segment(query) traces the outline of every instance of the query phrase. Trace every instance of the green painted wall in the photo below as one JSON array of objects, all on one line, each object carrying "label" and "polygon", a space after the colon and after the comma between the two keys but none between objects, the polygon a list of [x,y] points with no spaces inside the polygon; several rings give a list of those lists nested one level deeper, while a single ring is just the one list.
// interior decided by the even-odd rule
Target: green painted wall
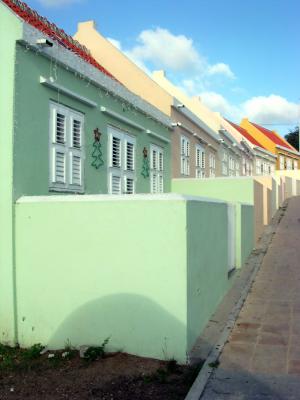
[{"label": "green painted wall", "polygon": [[87,197],[49,197],[41,201],[37,198],[21,200],[16,206],[17,286],[19,343],[25,347],[38,342],[53,348],[61,348],[68,339],[75,346],[100,343],[110,335],[109,350],[120,350],[139,355],[163,359],[175,358],[182,363],[186,362],[186,355],[229,287],[228,273],[227,220],[227,204],[185,200],[172,195],[164,200],[160,199],[142,200],[136,196],[133,200],[97,198],[93,200]]},{"label": "green painted wall", "polygon": [[[166,192],[170,192],[170,145],[147,134],[118,121],[100,112],[100,106],[104,106],[128,118],[150,130],[166,138],[170,138],[170,133],[167,128],[117,98],[96,87],[89,82],[60,67],[56,63],[18,44],[17,48],[16,101],[16,119],[15,162],[14,166],[15,176],[15,200],[22,195],[43,195],[48,194],[49,157],[48,153],[49,127],[49,104],[50,100],[66,105],[85,114],[85,151],[86,155],[85,166],[85,194],[96,194],[107,193],[108,189],[107,177],[108,173],[107,150],[107,125],[111,124],[124,130],[136,137],[137,148],[136,157],[136,192],[141,193],[146,193],[150,191],[150,179],[141,176],[144,145],[148,150],[151,143],[156,144],[164,148],[165,183],[164,188]],[[48,78],[52,76],[57,78],[57,83],[97,103],[98,108],[91,108],[69,97],[43,86],[39,82],[40,75]],[[102,145],[105,164],[98,171],[91,166],[94,136],[93,131],[97,126],[102,133]]]},{"label": "green painted wall", "polygon": [[180,200],[152,201],[126,200],[85,201],[43,202],[16,204],[17,281],[19,341],[22,347],[38,343],[47,344],[52,348],[63,347],[68,338],[75,345],[100,343],[111,334],[109,349],[158,358],[175,358],[182,362],[186,362],[186,314],[187,310],[186,229],[186,202]]},{"label": "green painted wall", "polygon": [[253,178],[238,178],[230,178],[198,179],[172,179],[172,192],[177,193],[200,196],[232,202],[237,202],[253,204],[254,200],[253,182]]},{"label": "green painted wall", "polygon": [[241,266],[243,265],[255,246],[254,241],[255,236],[254,233],[254,207],[250,205],[240,204],[241,216],[241,225],[240,223],[241,229]]},{"label": "green painted wall", "polygon": [[199,334],[203,329],[229,287],[230,282],[228,278],[228,250],[227,241],[228,237],[227,224],[227,207],[226,203],[215,203],[194,201],[190,201],[187,206],[187,241],[188,245],[187,274],[187,282],[188,286],[187,291],[187,304],[188,308],[187,315],[188,321],[187,325],[188,351],[191,350]]},{"label": "green painted wall", "polygon": [[13,17],[6,7],[0,2],[0,52],[1,56],[0,69],[0,179],[0,219],[1,223],[0,238],[0,340],[5,343],[14,344],[16,334],[14,320],[15,309],[14,304],[14,279],[15,275],[14,266],[13,217],[13,202],[12,198],[13,194],[13,143],[14,115],[14,85],[15,63],[15,42],[21,35],[21,25],[17,19]]}]

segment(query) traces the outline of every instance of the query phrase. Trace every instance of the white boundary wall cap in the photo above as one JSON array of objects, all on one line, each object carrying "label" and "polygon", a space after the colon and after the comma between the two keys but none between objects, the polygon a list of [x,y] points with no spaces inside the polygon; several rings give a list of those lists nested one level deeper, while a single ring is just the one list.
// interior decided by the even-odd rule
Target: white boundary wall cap
[{"label": "white boundary wall cap", "polygon": [[225,201],[204,197],[192,196],[171,193],[169,194],[146,194],[124,195],[60,195],[38,196],[23,196],[18,199],[16,203],[18,204],[31,203],[38,203],[73,202],[109,202],[113,201],[117,202],[132,201],[195,201],[209,203],[227,204],[227,202]]}]

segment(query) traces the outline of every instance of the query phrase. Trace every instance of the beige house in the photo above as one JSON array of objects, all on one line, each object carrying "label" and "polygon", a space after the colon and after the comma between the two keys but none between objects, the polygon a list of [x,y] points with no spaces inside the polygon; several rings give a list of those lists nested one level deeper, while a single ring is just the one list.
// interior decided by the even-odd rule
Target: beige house
[{"label": "beige house", "polygon": [[228,130],[223,127],[218,116],[204,105],[198,97],[190,98],[180,89],[167,79],[164,71],[155,71],[152,76],[155,82],[159,84],[163,88],[181,102],[181,107],[183,107],[191,112],[205,124],[207,130],[210,130],[218,139],[219,143],[218,152],[216,156],[217,164],[217,176],[231,176],[250,175],[243,169],[242,160],[244,157],[248,163],[252,163],[253,157],[247,148],[246,150]]},{"label": "beige house", "polygon": [[[157,80],[159,74],[154,74],[152,78],[147,74],[109,41],[98,32],[93,21],[79,23],[77,32],[74,38],[89,49],[94,58],[106,68],[123,84],[130,90],[158,108],[173,120],[172,148],[172,174],[173,178],[195,177],[200,178],[227,175],[242,175],[241,155],[244,151],[235,139],[225,132],[219,132],[209,118],[203,119],[196,107],[189,107],[194,104],[179,90],[174,85],[172,90]],[[225,153],[227,154],[228,166],[226,174],[222,161]]]}]

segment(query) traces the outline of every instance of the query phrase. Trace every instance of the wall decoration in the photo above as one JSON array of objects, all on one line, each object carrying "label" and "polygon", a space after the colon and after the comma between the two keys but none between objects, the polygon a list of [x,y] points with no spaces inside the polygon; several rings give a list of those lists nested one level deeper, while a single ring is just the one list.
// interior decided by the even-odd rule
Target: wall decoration
[{"label": "wall decoration", "polygon": [[94,131],[94,138],[92,158],[95,160],[91,164],[94,168],[99,169],[104,163],[102,156],[102,147],[100,139],[101,139],[101,133],[97,127]]},{"label": "wall decoration", "polygon": [[147,147],[144,147],[143,152],[143,163],[141,175],[145,178],[147,178],[149,177],[150,165],[149,166],[148,152],[146,148]]}]

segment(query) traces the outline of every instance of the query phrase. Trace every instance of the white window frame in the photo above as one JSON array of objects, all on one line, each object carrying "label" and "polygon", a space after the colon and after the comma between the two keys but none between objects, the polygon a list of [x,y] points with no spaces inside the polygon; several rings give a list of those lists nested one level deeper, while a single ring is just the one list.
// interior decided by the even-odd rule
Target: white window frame
[{"label": "white window frame", "polygon": [[202,146],[198,145],[196,145],[195,152],[196,152],[195,157],[196,161],[195,166],[196,164],[196,178],[202,179],[205,178],[205,169],[206,161],[205,150]]},{"label": "white window frame", "polygon": [[211,153],[209,155],[209,175],[210,177],[214,177],[216,176],[215,172],[216,164],[216,158],[215,154]]},{"label": "white window frame", "polygon": [[261,175],[261,160],[257,158],[256,161],[256,175]]},{"label": "white window frame", "polygon": [[223,148],[222,157],[222,175],[227,176],[228,176],[228,154],[226,150],[224,149]]},{"label": "white window frame", "polygon": [[190,143],[189,139],[185,136],[183,136],[182,134],[180,143],[181,161],[181,174],[185,176],[189,176],[190,174]]},{"label": "white window frame", "polygon": [[[65,191],[79,193],[84,193],[84,114],[74,110],[68,107],[54,102],[50,102],[49,144],[49,189],[56,191]],[[64,142],[57,141],[57,114],[64,116]],[[58,178],[56,161],[58,154],[64,155],[63,175],[63,179]],[[74,145],[74,121],[79,122],[79,142],[77,146]],[[76,172],[74,168],[75,157],[79,162],[76,167]]]},{"label": "white window frame", "polygon": [[235,163],[235,167],[236,173],[235,171],[236,176],[240,176],[240,164],[238,160],[236,160]]},{"label": "white window frame", "polygon": [[285,168],[285,162],[284,157],[283,155],[279,155],[279,168],[280,170],[284,170]]},{"label": "white window frame", "polygon": [[294,170],[298,170],[298,161],[294,159],[293,162],[293,168]]},{"label": "white window frame", "polygon": [[[108,190],[109,194],[113,194],[117,195],[126,194],[130,195],[135,193],[136,187],[136,139],[132,136],[125,132],[119,129],[112,126],[108,126],[108,153],[109,157],[108,178]],[[113,140],[114,138],[119,140],[119,166],[114,165],[113,152]],[[131,170],[128,168],[127,149],[128,144],[133,146],[132,159],[130,163],[132,166]],[[114,183],[119,179],[119,191],[114,190]],[[127,185],[131,185],[132,189],[129,193],[127,190]]]},{"label": "white window frame", "polygon": [[233,157],[233,156],[230,155],[229,158],[229,176],[235,176],[235,161]]},{"label": "white window frame", "polygon": [[[162,147],[152,144],[150,146],[150,191],[152,194],[163,193],[164,191],[164,151]],[[156,154],[156,156],[153,155]]]}]

